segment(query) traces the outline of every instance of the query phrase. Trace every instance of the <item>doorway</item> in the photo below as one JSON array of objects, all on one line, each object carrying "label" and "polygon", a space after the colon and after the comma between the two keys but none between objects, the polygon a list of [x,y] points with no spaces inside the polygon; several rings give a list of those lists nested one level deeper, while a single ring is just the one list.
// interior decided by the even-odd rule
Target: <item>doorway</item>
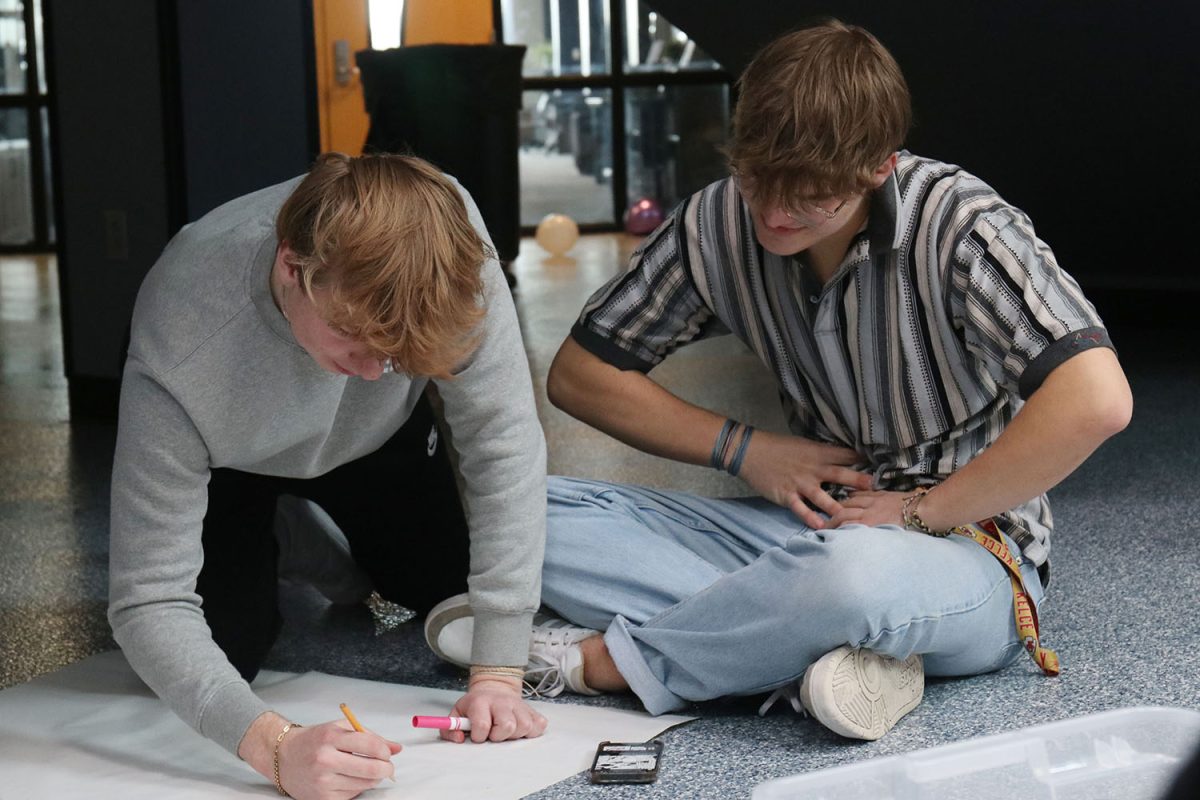
[{"label": "doorway", "polygon": [[55,238],[49,159],[50,139],[42,8],[42,0],[0,0],[0,252],[41,252],[53,249]]}]

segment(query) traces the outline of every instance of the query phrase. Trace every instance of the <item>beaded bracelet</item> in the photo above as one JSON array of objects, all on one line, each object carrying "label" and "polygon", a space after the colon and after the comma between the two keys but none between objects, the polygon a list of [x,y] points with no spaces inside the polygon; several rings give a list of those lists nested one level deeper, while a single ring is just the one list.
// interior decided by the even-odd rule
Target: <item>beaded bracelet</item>
[{"label": "beaded bracelet", "polygon": [[927,487],[917,487],[912,494],[905,497],[902,501],[902,519],[905,528],[932,536],[939,537],[947,537],[951,532],[950,530],[936,531],[930,528],[923,520],[917,511],[921,499],[931,490]]},{"label": "beaded bracelet", "polygon": [[289,793],[284,789],[281,782],[280,767],[280,746],[285,736],[291,729],[303,727],[300,723],[288,722],[283,728],[276,740],[274,748],[273,762],[274,768],[274,781],[278,791],[281,796],[290,797]]}]

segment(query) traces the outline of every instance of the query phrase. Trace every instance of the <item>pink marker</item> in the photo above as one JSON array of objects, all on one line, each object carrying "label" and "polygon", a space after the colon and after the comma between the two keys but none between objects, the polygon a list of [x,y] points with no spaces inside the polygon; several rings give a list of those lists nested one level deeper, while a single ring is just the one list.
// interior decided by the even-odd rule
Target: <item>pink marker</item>
[{"label": "pink marker", "polygon": [[471,731],[471,726],[469,718],[450,716],[413,716],[412,725],[418,728],[429,728],[454,731]]}]

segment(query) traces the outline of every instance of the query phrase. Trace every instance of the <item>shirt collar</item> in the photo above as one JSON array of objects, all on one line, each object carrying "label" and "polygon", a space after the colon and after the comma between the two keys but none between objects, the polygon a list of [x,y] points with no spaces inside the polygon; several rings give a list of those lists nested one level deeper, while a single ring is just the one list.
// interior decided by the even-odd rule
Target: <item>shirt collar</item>
[{"label": "shirt collar", "polygon": [[898,249],[900,245],[902,234],[899,222],[898,210],[900,205],[899,189],[895,169],[884,184],[872,193],[868,224],[863,234],[868,240],[868,251],[871,256]]}]

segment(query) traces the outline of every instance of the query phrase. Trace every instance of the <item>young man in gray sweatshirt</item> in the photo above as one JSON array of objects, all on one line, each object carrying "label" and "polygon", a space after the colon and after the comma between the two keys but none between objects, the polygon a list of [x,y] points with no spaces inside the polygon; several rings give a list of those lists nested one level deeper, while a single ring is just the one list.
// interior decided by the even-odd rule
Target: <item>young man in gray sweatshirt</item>
[{"label": "young man in gray sweatshirt", "polygon": [[[386,598],[424,613],[441,599],[469,587],[475,620],[470,687],[451,712],[471,718],[473,741],[539,736],[546,721],[520,698],[532,616],[538,604],[545,529],[545,446],[511,297],[476,207],[460,186],[417,158],[386,155],[352,158],[324,155],[308,175],[229,202],[178,233],[147,277],[138,296],[123,383],[112,489],[110,620],[117,640],[138,674],[181,717],[296,798],[351,797],[391,775],[398,745],[341,723],[285,720],[256,696],[249,685],[278,632],[279,510],[308,511],[336,524],[373,587]],[[464,495],[461,503],[424,392],[434,382],[457,448]]]}]

